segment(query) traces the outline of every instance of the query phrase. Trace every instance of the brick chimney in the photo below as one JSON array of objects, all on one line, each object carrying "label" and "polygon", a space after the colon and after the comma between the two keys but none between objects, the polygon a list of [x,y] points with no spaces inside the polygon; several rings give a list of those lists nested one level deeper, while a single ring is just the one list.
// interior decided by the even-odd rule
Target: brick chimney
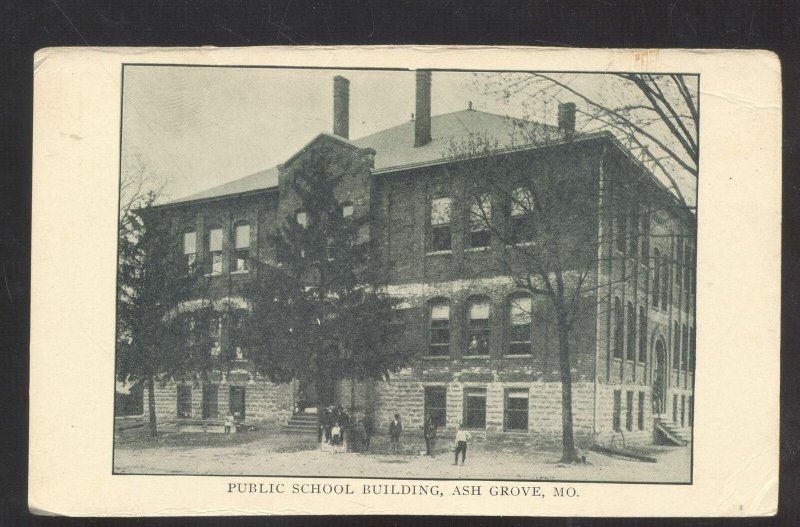
[{"label": "brick chimney", "polygon": [[333,133],[338,136],[349,139],[349,80],[341,76],[334,76],[334,82],[333,129]]},{"label": "brick chimney", "polygon": [[560,131],[569,136],[573,135],[575,131],[576,117],[576,104],[571,102],[567,103],[560,103],[558,107],[558,127]]},{"label": "brick chimney", "polygon": [[419,147],[428,144],[431,140],[431,71],[427,70],[418,70],[416,73],[416,98],[415,131],[414,146]]}]

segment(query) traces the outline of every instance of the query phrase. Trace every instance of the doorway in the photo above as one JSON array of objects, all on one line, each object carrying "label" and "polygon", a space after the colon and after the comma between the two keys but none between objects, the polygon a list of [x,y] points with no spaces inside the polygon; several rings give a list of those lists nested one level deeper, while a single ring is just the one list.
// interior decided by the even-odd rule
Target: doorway
[{"label": "doorway", "polygon": [[652,389],[652,402],[654,414],[659,415],[665,413],[666,409],[666,347],[663,339],[659,338],[656,342],[655,351],[655,359]]},{"label": "doorway", "polygon": [[245,421],[245,387],[241,386],[231,386],[229,394],[229,407],[231,413],[237,421]]}]

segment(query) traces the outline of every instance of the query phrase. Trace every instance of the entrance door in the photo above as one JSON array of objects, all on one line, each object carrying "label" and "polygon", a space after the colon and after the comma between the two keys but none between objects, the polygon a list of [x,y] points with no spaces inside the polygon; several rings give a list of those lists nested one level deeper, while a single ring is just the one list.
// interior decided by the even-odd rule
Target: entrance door
[{"label": "entrance door", "polygon": [[241,386],[230,386],[229,404],[230,412],[233,414],[235,419],[241,421],[245,421],[245,387]]},{"label": "entrance door", "polygon": [[653,411],[657,416],[666,412],[666,348],[663,339],[659,338],[656,343],[655,352],[655,360],[652,390]]}]

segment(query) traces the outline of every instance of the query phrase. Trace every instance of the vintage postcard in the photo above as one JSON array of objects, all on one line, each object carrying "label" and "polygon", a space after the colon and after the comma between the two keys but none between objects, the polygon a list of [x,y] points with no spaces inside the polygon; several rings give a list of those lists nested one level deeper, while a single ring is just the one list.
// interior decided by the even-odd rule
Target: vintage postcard
[{"label": "vintage postcard", "polygon": [[36,513],[73,515],[408,514],[639,516],[769,515],[777,509],[780,264],[780,64],[766,51],[383,48],[127,49],[47,49],[36,54],[32,279],[30,508]]}]

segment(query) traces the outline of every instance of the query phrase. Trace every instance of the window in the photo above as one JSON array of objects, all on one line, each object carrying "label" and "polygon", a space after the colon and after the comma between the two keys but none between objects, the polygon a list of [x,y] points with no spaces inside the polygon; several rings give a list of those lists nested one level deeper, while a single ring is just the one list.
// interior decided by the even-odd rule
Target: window
[{"label": "window", "polygon": [[662,267],[661,296],[661,306],[662,310],[667,310],[668,306],[669,298],[669,285],[670,269],[668,259],[665,255],[661,260],[662,262]]},{"label": "window", "polygon": [[680,329],[678,323],[674,321],[673,342],[673,366],[672,364],[674,370],[680,370]]},{"label": "window", "polygon": [[341,205],[342,213],[342,217],[345,218],[351,217],[353,214],[354,209],[353,204],[350,203],[346,203]]},{"label": "window", "polygon": [[450,308],[449,304],[442,302],[431,303],[429,310],[429,356],[449,356],[450,331]]},{"label": "window", "polygon": [[219,414],[218,409],[218,386],[213,384],[203,384],[202,401],[202,418],[205,419],[218,417]]},{"label": "window", "polygon": [[689,354],[689,370],[694,373],[696,365],[695,338],[696,340],[695,332],[695,328],[691,328],[690,331]]},{"label": "window", "polygon": [[296,222],[300,227],[305,228],[308,226],[308,217],[306,212],[301,210],[300,210],[296,212],[295,216],[295,220]]},{"label": "window", "polygon": [[621,390],[614,390],[613,395],[614,398],[613,403],[613,430],[617,432],[621,431]]},{"label": "window", "polygon": [[660,301],[661,278],[660,255],[660,251],[654,248],[652,261],[653,269],[653,291],[652,298],[654,307],[659,307]]},{"label": "window", "polygon": [[192,231],[184,233],[183,242],[183,247],[184,261],[187,271],[193,271],[196,263],[196,254],[197,252],[196,247],[196,232]]},{"label": "window", "polygon": [[630,257],[634,258],[638,255],[639,247],[640,226],[637,207],[633,207],[631,211],[629,220],[629,224],[630,233],[628,243],[628,253]]},{"label": "window", "polygon": [[681,342],[682,346],[681,357],[681,363],[683,367],[684,371],[689,372],[688,359],[688,355],[689,353],[688,348],[688,344],[689,338],[687,325],[683,323],[682,330],[682,335]]},{"label": "window", "polygon": [[615,223],[616,223],[616,231],[615,235],[616,249],[623,253],[625,252],[627,240],[626,241],[627,229],[627,217],[624,211],[620,211],[617,215]]},{"label": "window", "polygon": [[633,408],[634,400],[633,395],[634,395],[633,391],[627,391],[626,396],[626,431],[633,431]]},{"label": "window", "polygon": [[515,244],[528,242],[534,240],[533,205],[533,201],[531,193],[523,188],[517,188],[512,193],[510,199],[510,228],[509,237],[511,242]]},{"label": "window", "polygon": [[177,385],[177,418],[190,418],[192,411],[192,390],[191,386],[185,385]]},{"label": "window", "polygon": [[644,419],[645,397],[645,393],[641,391],[638,394],[638,408],[637,429],[640,431],[644,430]]},{"label": "window", "polygon": [[491,202],[489,194],[483,194],[473,198],[470,209],[470,215],[469,219],[470,229],[470,247],[476,248],[487,247],[490,245],[491,233],[490,229],[491,213]]},{"label": "window", "polygon": [[691,290],[691,273],[692,259],[691,255],[692,251],[691,245],[687,242],[685,245],[684,254],[684,278],[683,282],[684,288],[687,292]]},{"label": "window", "polygon": [[647,357],[647,340],[648,324],[646,311],[644,306],[639,306],[639,346],[638,361],[642,363],[646,363]]},{"label": "window", "polygon": [[675,275],[675,284],[681,289],[683,285],[683,241],[678,239],[676,244],[676,248],[677,256],[676,254]]},{"label": "window", "polygon": [[211,338],[211,346],[212,344],[211,353],[212,357],[218,357],[221,353],[222,322],[222,317],[216,314],[215,314],[210,317],[209,324],[209,335]]},{"label": "window", "polygon": [[485,299],[474,299],[469,302],[468,342],[465,355],[488,355],[489,351],[489,337],[490,333],[489,320],[489,302]]},{"label": "window", "polygon": [[636,346],[637,342],[636,335],[636,314],[634,306],[631,302],[627,302],[627,343],[626,341],[627,350],[626,359],[633,362],[636,358]]},{"label": "window", "polygon": [[433,386],[425,387],[424,401],[425,407],[424,406],[425,417],[430,416],[435,424],[440,427],[446,426],[446,387]]},{"label": "window", "polygon": [[240,272],[249,270],[250,262],[249,263],[250,253],[250,228],[249,224],[243,223],[235,225],[235,257],[233,260],[233,270]]},{"label": "window", "polygon": [[504,418],[505,426],[505,430],[510,431],[516,430],[523,431],[528,431],[528,425],[529,406],[528,402],[529,398],[527,389],[507,389],[505,393]]},{"label": "window", "polygon": [[222,242],[223,232],[221,228],[217,227],[212,227],[208,229],[207,242],[207,273],[214,274],[218,274],[222,273]]},{"label": "window", "polygon": [[649,257],[650,253],[650,227],[649,216],[645,213],[640,216],[641,223],[640,230],[642,239],[641,246],[641,258],[646,262]]},{"label": "window", "polygon": [[513,297],[509,303],[509,342],[508,355],[523,355],[532,353],[532,344],[531,340],[532,330],[532,301],[531,297]]},{"label": "window", "polygon": [[673,423],[677,423],[678,421],[677,416],[678,418],[678,395],[674,393],[673,398],[673,414],[672,419]]},{"label": "window", "polygon": [[431,200],[430,223],[430,239],[432,251],[444,251],[451,250],[451,231],[450,227],[451,215],[451,198],[436,198]]},{"label": "window", "polygon": [[484,429],[486,425],[486,390],[482,388],[467,388],[464,392],[464,426],[468,428]]},{"label": "window", "polygon": [[688,407],[688,425],[689,427],[693,427],[693,396],[689,396],[687,401]]},{"label": "window", "polygon": [[614,343],[613,354],[615,358],[623,358],[624,334],[623,311],[622,304],[619,298],[615,296],[614,303]]},{"label": "window", "polygon": [[681,395],[681,416],[680,414],[681,422],[680,420],[681,427],[685,427],[686,407],[686,397],[685,395]]}]

